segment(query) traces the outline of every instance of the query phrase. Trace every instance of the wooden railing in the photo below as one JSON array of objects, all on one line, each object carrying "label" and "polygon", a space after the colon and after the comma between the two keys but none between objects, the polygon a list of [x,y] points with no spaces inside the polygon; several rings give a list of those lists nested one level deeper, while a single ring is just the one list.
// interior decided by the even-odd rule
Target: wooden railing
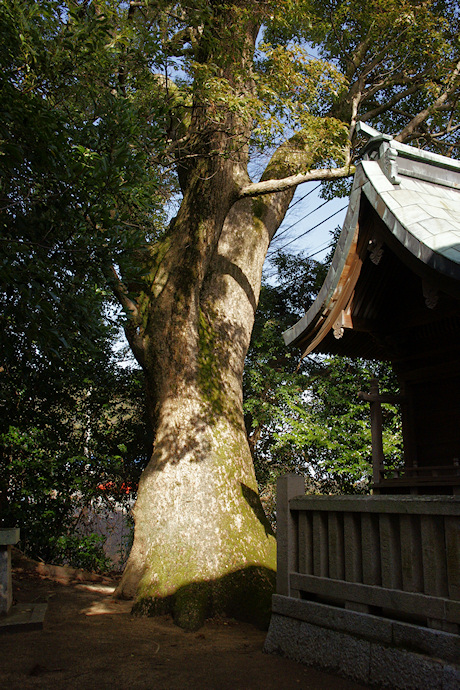
[{"label": "wooden railing", "polygon": [[288,474],[278,481],[277,518],[278,563],[277,592],[286,596],[313,600],[366,613],[408,621],[458,634],[460,621],[460,496],[304,496],[304,478]]},{"label": "wooden railing", "polygon": [[406,398],[401,395],[381,394],[379,390],[379,381],[374,377],[370,382],[369,392],[360,391],[357,396],[370,404],[372,448],[373,488],[376,493],[390,493],[395,489],[401,490],[405,493],[417,494],[427,490],[432,493],[437,490],[441,493],[445,493],[447,488],[449,493],[460,496],[460,469],[459,458],[453,458],[450,464],[419,465],[415,457],[406,458],[405,465],[398,468],[390,468],[385,461],[383,449],[383,420],[381,407],[383,403],[397,404],[406,402]]},{"label": "wooden railing", "polygon": [[378,483],[374,483],[373,488],[375,492],[380,493],[384,492],[389,493],[395,489],[406,487],[406,493],[422,493],[425,487],[429,487],[432,493],[435,486],[440,493],[446,487],[449,489],[448,494],[460,495],[460,467],[458,458],[454,458],[451,465],[424,465],[420,466],[415,462],[410,466],[406,466],[396,470],[390,470],[384,465],[380,465],[379,479]]}]

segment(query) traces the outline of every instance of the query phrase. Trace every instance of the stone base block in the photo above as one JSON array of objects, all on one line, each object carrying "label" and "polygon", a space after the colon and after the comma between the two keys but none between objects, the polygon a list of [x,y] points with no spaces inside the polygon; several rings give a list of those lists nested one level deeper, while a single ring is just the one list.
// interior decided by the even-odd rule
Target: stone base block
[{"label": "stone base block", "polygon": [[11,545],[1,545],[0,548],[0,617],[8,614],[12,605],[12,585],[11,562]]},{"label": "stone base block", "polygon": [[45,602],[40,604],[18,604],[12,607],[8,615],[0,618],[0,634],[38,630],[43,629],[44,618],[46,613],[47,605]]},{"label": "stone base block", "polygon": [[407,623],[393,621],[368,614],[355,612],[321,604],[275,595],[273,601],[273,614],[263,650],[268,653],[278,654],[366,684],[404,690],[452,690],[460,687],[460,636]]},{"label": "stone base block", "polygon": [[20,532],[19,528],[0,528],[0,617],[8,614],[12,605],[12,586],[11,563],[11,545],[16,544],[19,540],[20,536]]}]

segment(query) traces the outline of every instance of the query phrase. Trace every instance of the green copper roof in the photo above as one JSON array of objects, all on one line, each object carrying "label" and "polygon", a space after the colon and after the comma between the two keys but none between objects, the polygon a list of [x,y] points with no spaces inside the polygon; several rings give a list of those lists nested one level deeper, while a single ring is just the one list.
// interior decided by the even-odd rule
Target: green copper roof
[{"label": "green copper roof", "polygon": [[362,195],[366,197],[392,234],[416,259],[454,280],[460,280],[460,161],[454,160],[393,141],[386,135],[378,135],[369,141],[365,150],[365,159],[358,165],[345,221],[328,275],[314,304],[301,320],[283,334],[286,344],[292,344],[304,336],[307,330],[327,313],[337,294],[338,287],[357,226]]}]

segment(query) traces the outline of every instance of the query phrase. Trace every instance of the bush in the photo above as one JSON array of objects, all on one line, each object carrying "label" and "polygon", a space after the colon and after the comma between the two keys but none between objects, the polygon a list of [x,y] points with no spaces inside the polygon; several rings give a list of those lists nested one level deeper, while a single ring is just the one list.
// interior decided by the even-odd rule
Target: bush
[{"label": "bush", "polygon": [[62,535],[56,539],[55,543],[56,551],[56,557],[59,563],[69,564],[74,567],[99,573],[106,573],[111,571],[112,567],[112,563],[110,559],[105,556],[103,548],[104,542],[104,538],[96,534],[92,533],[88,535]]}]

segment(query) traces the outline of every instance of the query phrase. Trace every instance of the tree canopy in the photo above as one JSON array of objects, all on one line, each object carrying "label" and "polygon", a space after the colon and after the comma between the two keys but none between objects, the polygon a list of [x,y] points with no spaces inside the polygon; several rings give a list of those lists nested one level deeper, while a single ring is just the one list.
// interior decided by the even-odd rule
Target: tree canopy
[{"label": "tree canopy", "polygon": [[[20,344],[24,337],[37,345],[45,337],[47,354],[60,351],[76,332],[85,332],[87,347],[91,341],[91,313],[97,312],[104,287],[113,280],[112,265],[128,280],[139,267],[134,249],[146,241],[153,243],[165,225],[175,178],[183,190],[187,169],[203,156],[237,157],[243,145],[253,157],[275,153],[259,182],[244,181],[235,196],[240,198],[291,186],[303,181],[347,175],[360,146],[353,138],[356,121],[369,122],[404,141],[454,156],[459,147],[458,108],[458,6],[456,2],[374,1],[370,3],[305,1],[214,3],[132,2],[87,2],[50,0],[46,2],[0,2],[2,119],[0,168],[2,221],[2,344],[7,358],[31,357],[32,348]],[[236,64],[245,45],[243,26],[257,33],[257,50]],[[216,150],[206,150],[206,140],[213,130],[220,131],[220,143]],[[206,112],[206,124],[194,132],[198,112]],[[227,8],[234,22],[223,21]]]},{"label": "tree canopy", "polygon": [[[388,364],[340,357],[311,356],[299,361],[300,351],[286,348],[279,334],[299,320],[315,298],[324,279],[327,265],[308,258],[277,252],[274,257],[277,273],[277,283],[263,279],[261,293],[245,367],[243,383],[245,422],[264,509],[274,525],[276,512],[275,499],[277,477],[287,472],[301,473],[305,476],[307,493],[365,493],[369,491],[372,476],[370,415],[368,406],[358,400],[358,392],[369,388],[370,378],[378,376],[382,389],[394,394],[398,389],[398,383]],[[389,466],[399,466],[402,460],[401,422],[399,410],[391,405],[385,405],[383,444]]]},{"label": "tree canopy", "polygon": [[157,136],[145,104],[133,93],[123,94],[123,64],[137,63],[136,79],[149,69],[149,53],[139,32],[133,34],[116,4],[104,6],[89,2],[0,2],[0,29],[3,37],[0,59],[1,122],[0,126],[1,288],[0,293],[3,366],[22,363],[26,369],[49,366],[50,358],[61,356],[70,345],[90,350],[97,335],[97,321],[107,294],[107,285],[113,263],[129,272],[132,250],[147,238],[153,238],[164,217],[160,204],[168,193],[167,185],[161,186],[151,159],[152,140]]}]

